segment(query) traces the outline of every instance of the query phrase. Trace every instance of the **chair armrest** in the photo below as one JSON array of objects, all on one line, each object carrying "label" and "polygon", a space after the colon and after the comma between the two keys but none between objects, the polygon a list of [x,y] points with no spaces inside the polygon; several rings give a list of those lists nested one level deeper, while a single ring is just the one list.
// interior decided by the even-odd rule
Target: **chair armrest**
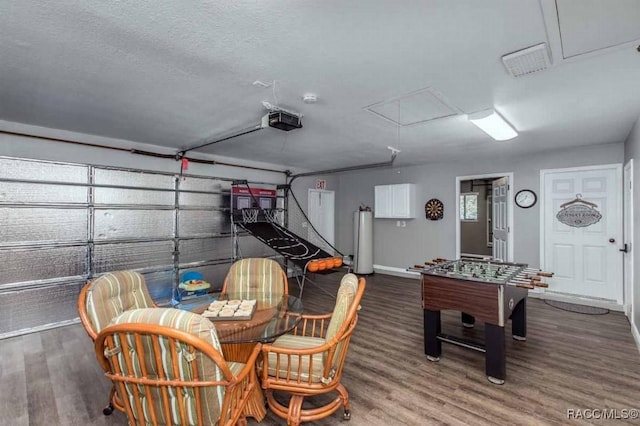
[{"label": "chair armrest", "polygon": [[254,348],[251,354],[246,362],[244,367],[238,375],[233,378],[237,381],[242,381],[255,367],[256,361],[261,352],[262,345],[259,342]]},{"label": "chair armrest", "polygon": [[263,361],[268,362],[268,354],[271,353],[286,355],[294,355],[303,356],[312,355],[328,351],[331,353],[337,347],[338,343],[350,337],[354,330],[357,322],[357,317],[347,328],[344,333],[335,336],[321,345],[314,347],[305,349],[293,348],[277,347],[270,344],[262,344]]},{"label": "chair armrest", "polygon": [[312,355],[323,352],[328,351],[332,347],[337,345],[337,341],[333,343],[326,343],[316,347],[304,349],[277,347],[270,344],[264,344],[262,347],[262,352],[264,356],[268,356],[269,353],[273,353],[287,355],[302,355],[300,356]]},{"label": "chair armrest", "polygon": [[331,319],[332,313],[315,315],[302,314],[300,322],[292,331],[294,335],[323,338],[325,337],[329,321]]},{"label": "chair armrest", "polygon": [[[322,368],[321,382],[326,385],[333,379],[335,372],[330,361],[332,359],[337,347],[337,341],[332,343],[325,343],[315,347],[303,349],[295,348],[274,347],[271,343],[263,345],[262,352],[263,356],[262,363],[262,381],[263,387],[268,386],[267,383],[273,380],[278,381],[284,381],[288,383],[302,383],[307,382],[311,385],[311,378],[314,374],[312,366],[312,360],[315,356],[328,353],[328,362],[320,361]],[[269,361],[271,353],[275,356],[276,361],[275,368],[276,372],[275,377],[269,376],[271,367]],[[294,360],[297,360],[297,367],[293,365]],[[308,379],[302,379],[305,374]],[[304,368],[300,366],[307,364]],[[286,372],[281,369],[284,368]]]},{"label": "chair armrest", "polygon": [[332,313],[329,313],[325,314],[303,314],[300,316],[304,319],[311,320],[330,319],[332,315]]}]

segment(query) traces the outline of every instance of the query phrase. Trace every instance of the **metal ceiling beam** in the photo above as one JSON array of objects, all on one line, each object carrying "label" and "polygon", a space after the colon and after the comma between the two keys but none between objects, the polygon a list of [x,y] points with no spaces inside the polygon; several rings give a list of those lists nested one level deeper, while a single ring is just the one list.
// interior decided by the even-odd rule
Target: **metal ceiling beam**
[{"label": "metal ceiling beam", "polygon": [[330,174],[350,171],[354,171],[375,168],[389,167],[393,165],[399,151],[394,149],[392,149],[391,159],[386,162],[382,162],[360,165],[317,171],[301,173],[292,175],[290,178],[289,184],[291,184],[296,178],[301,177],[311,176],[325,174]]}]

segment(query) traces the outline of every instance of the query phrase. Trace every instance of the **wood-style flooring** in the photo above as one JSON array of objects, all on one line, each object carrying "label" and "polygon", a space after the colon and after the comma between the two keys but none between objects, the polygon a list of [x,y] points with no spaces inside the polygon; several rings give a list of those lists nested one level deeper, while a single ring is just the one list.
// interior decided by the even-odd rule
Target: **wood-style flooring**
[{"label": "wood-style flooring", "polygon": [[[528,338],[526,342],[507,341],[507,382],[501,386],[488,383],[484,373],[484,356],[480,353],[444,344],[441,362],[427,362],[423,352],[422,314],[419,281],[377,274],[368,278],[359,322],[352,339],[342,381],[350,392],[352,417],[351,426],[451,424],[487,425],[502,424],[604,424],[596,420],[575,422],[567,420],[567,410],[640,408],[640,355],[631,335],[629,325],[623,314],[615,312],[600,316],[577,314],[555,309],[536,299],[528,300]],[[92,343],[79,324],[0,341],[0,425],[127,425],[125,416],[117,412],[106,418],[102,413],[110,388],[95,360]],[[304,292],[305,310],[311,314],[332,311],[333,299],[308,283]],[[446,312],[443,316],[443,332],[482,339],[484,326],[480,323],[472,330],[462,330],[458,313]],[[341,274],[318,276],[318,285],[335,295]],[[342,416],[340,411],[315,425],[340,425]],[[261,425],[283,425],[284,421],[269,412]],[[634,420],[618,420],[615,424],[633,424]],[[297,286],[291,282],[291,293],[296,294]],[[249,425],[259,424],[250,418]]]}]

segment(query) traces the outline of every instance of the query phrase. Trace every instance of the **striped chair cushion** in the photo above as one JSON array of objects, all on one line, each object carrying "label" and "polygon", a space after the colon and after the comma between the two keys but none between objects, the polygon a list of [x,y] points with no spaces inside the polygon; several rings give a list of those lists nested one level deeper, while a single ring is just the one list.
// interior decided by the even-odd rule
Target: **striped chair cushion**
[{"label": "striped chair cushion", "polygon": [[[327,342],[337,334],[347,318],[348,312],[352,305],[358,290],[358,280],[357,276],[351,273],[347,273],[342,279],[337,295],[333,313],[326,332],[325,338]],[[342,352],[344,342],[340,342],[337,347],[333,360],[333,366],[336,367],[339,362],[340,356]]]},{"label": "striped chair cushion", "polygon": [[[157,379],[163,375],[170,380],[194,380],[191,362],[196,362],[198,381],[225,381],[224,376],[214,361],[197,351],[194,358],[188,355],[187,345],[178,343],[177,347],[170,347],[168,339],[160,339],[160,346],[162,354],[162,365],[158,365],[151,349],[143,350],[143,354],[137,354],[131,334],[127,339],[133,361],[132,371],[128,371],[122,357],[122,353],[118,354],[123,374],[142,378],[142,359],[147,371],[146,378]],[[221,352],[221,348],[214,325],[207,319],[191,312],[169,308],[146,308],[127,311],[113,319],[112,324],[132,323],[155,324],[185,331],[204,340]],[[179,392],[169,386],[168,391],[172,419],[164,419],[162,391],[158,388],[152,388],[150,397],[155,408],[156,417],[160,414],[163,420],[158,419],[159,424],[180,424],[178,397],[185,402],[188,424],[194,426],[197,422],[196,402],[194,393],[198,391],[193,388],[185,388]],[[205,424],[215,424],[218,420],[225,393],[225,386],[199,387],[203,404],[202,410]],[[144,424],[151,421],[149,399],[145,394],[140,401],[143,411],[142,419],[137,411],[132,385],[126,384],[127,394],[137,420]],[[229,366],[234,374],[239,373],[245,365],[240,363],[230,363]],[[177,376],[173,371],[171,353],[179,359],[179,367]],[[151,348],[151,339],[143,335],[142,348]]]},{"label": "striped chair cushion", "polygon": [[[311,356],[306,355],[302,356],[292,355],[289,362],[289,358],[287,355],[270,352],[268,356],[268,372],[270,376],[275,376],[278,369],[278,377],[282,379],[288,377],[293,380],[297,380],[299,376],[301,381],[307,382],[309,380],[310,364],[311,362],[311,383],[318,383],[323,376],[324,362],[322,353],[315,354]],[[283,335],[276,339],[272,345],[276,347],[291,349],[307,349],[321,346],[325,343],[324,339],[304,336],[288,335]],[[279,370],[277,362],[279,355],[280,359]],[[298,373],[300,367],[300,375]]]},{"label": "striped chair cushion", "polygon": [[277,262],[271,259],[263,258],[247,258],[235,262],[231,267],[226,278],[226,293],[235,298],[242,299],[256,299],[267,302],[272,301],[279,301],[286,292],[285,288],[288,284],[284,278],[283,270]]},{"label": "striped chair cushion", "polygon": [[129,271],[119,271],[121,272],[108,273],[97,278],[93,281],[87,294],[86,305],[87,314],[97,334],[110,323],[112,319],[125,311],[138,308],[152,307],[154,304],[148,292],[144,278],[140,273]]}]

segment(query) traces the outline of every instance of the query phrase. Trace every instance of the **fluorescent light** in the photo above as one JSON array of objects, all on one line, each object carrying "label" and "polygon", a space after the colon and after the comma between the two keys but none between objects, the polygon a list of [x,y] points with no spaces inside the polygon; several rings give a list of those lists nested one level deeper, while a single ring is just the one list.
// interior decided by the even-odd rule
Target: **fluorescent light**
[{"label": "fluorescent light", "polygon": [[515,138],[518,134],[508,122],[493,109],[487,110],[471,114],[468,117],[469,121],[478,127],[494,139],[498,141],[503,141]]}]

